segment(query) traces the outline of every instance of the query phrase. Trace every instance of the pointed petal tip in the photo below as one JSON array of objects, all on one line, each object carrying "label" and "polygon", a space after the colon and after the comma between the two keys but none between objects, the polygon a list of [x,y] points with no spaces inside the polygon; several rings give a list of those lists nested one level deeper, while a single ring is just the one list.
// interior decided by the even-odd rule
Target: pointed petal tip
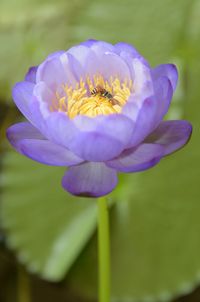
[{"label": "pointed petal tip", "polygon": [[160,144],[164,147],[165,151],[165,155],[167,155],[179,150],[180,149],[184,147],[190,140],[192,134],[193,128],[191,123],[185,120],[173,120],[169,121],[165,121],[161,122],[159,126],[149,135],[145,141],[146,143]]}]

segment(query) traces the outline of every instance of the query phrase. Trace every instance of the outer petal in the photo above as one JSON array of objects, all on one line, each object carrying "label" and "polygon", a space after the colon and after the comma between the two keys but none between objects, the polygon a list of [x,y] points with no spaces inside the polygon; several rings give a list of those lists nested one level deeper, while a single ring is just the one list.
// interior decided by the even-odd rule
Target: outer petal
[{"label": "outer petal", "polygon": [[162,146],[154,144],[142,144],[135,148],[125,150],[120,156],[113,160],[107,162],[106,165],[117,170],[117,171],[124,172],[135,172],[142,171],[148,169],[152,167],[158,163],[162,157],[164,152],[164,148]]},{"label": "outer petal", "polygon": [[63,188],[72,194],[80,196],[97,197],[105,195],[109,193],[114,189],[117,184],[117,176],[116,171],[108,167],[103,163],[98,163],[88,162],[77,166],[69,168],[69,169],[64,176],[62,182]]},{"label": "outer petal", "polygon": [[77,156],[67,149],[55,144],[52,142],[45,139],[44,138],[37,129],[36,129],[29,123],[20,123],[12,126],[7,130],[7,137],[10,142],[15,149],[20,153],[34,160],[48,165],[63,166],[70,166],[82,162],[83,160]]},{"label": "outer petal", "polygon": [[129,141],[133,130],[134,124],[130,119],[120,114],[104,116],[99,116],[95,118],[90,118],[86,116],[78,116],[72,120],[69,119],[66,114],[60,113],[52,113],[47,120],[49,132],[53,141],[67,147],[73,152],[85,160],[90,161],[104,161],[115,157],[121,153],[126,145]]},{"label": "outer petal", "polygon": [[155,98],[157,102],[157,107],[156,114],[154,122],[154,125],[151,131],[155,129],[162,120],[167,112],[169,108],[172,99],[173,93],[173,89],[170,80],[166,77],[159,77],[154,83],[155,94]]},{"label": "outer petal", "polygon": [[34,117],[30,109],[30,103],[31,103],[33,99],[32,96],[34,87],[34,83],[26,81],[22,82],[20,82],[16,84],[13,88],[12,93],[13,98],[16,105],[25,117],[31,122],[34,120]]},{"label": "outer petal", "polygon": [[152,72],[154,79],[157,79],[164,76],[165,77],[167,77],[170,81],[173,88],[173,91],[175,91],[177,85],[178,77],[178,72],[176,66],[173,64],[162,64],[153,69]]},{"label": "outer petal", "polygon": [[149,135],[145,141],[145,142],[150,143],[158,144],[163,146],[165,151],[164,155],[170,154],[171,153],[181,148],[187,143],[190,138],[192,131],[192,127],[190,123],[184,120],[179,120],[175,121],[163,121],[154,132]]},{"label": "outer petal", "polygon": [[30,67],[25,77],[25,81],[28,81],[34,83],[36,82],[36,74],[38,66],[32,66],[34,67]]},{"label": "outer petal", "polygon": [[16,84],[13,88],[12,93],[13,99],[15,103],[24,116],[31,122],[34,126],[42,131],[42,133],[45,133],[45,125],[43,117],[40,110],[40,104],[37,99],[35,95],[34,97],[34,92],[35,84],[31,82],[23,81],[25,82],[20,82]]}]

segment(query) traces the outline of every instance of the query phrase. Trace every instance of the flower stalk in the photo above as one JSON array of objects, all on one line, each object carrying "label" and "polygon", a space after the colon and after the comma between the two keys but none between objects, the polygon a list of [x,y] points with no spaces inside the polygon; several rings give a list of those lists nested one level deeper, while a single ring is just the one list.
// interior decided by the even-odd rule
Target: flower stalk
[{"label": "flower stalk", "polygon": [[18,268],[18,297],[17,301],[20,302],[31,302],[30,284],[30,282],[28,274],[25,270],[24,268],[19,265]]},{"label": "flower stalk", "polygon": [[99,302],[110,302],[110,245],[109,224],[109,211],[107,199],[104,197],[98,199],[98,252],[99,274]]}]

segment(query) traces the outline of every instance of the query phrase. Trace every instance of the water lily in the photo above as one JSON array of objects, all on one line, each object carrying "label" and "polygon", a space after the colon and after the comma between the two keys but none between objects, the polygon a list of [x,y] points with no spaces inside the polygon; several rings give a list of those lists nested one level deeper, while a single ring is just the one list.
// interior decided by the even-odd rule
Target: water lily
[{"label": "water lily", "polygon": [[28,121],[13,125],[7,131],[7,136],[11,144],[17,151],[30,158],[41,163],[54,166],[64,166],[68,168],[62,180],[63,187],[72,194],[76,195],[97,197],[105,195],[112,191],[117,185],[117,172],[123,172],[127,173],[141,171],[153,167],[165,156],[179,149],[186,144],[191,134],[192,128],[190,123],[184,120],[162,121],[168,110],[174,92],[176,88],[178,76],[176,67],[170,63],[151,68],[149,64],[131,45],[124,43],[113,45],[101,41],[89,40],[65,51],[59,51],[48,56],[39,66],[30,68],[23,81],[18,83],[14,86],[12,95],[16,105]]}]

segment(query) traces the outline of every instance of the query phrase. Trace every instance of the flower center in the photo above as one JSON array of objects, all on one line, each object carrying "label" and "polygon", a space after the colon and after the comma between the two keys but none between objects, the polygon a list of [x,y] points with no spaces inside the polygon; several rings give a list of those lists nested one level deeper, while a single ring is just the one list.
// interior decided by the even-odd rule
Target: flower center
[{"label": "flower center", "polygon": [[117,78],[111,78],[106,82],[102,76],[98,75],[93,77],[93,79],[87,77],[85,82],[81,79],[79,83],[76,84],[75,88],[66,84],[62,88],[62,92],[56,93],[56,97],[52,102],[50,109],[52,111],[57,111],[66,112],[69,118],[73,118],[79,115],[86,115],[90,117],[94,117],[98,115],[105,115],[117,113],[121,112],[122,108],[126,103],[132,91],[132,80],[126,80],[122,82]]}]

